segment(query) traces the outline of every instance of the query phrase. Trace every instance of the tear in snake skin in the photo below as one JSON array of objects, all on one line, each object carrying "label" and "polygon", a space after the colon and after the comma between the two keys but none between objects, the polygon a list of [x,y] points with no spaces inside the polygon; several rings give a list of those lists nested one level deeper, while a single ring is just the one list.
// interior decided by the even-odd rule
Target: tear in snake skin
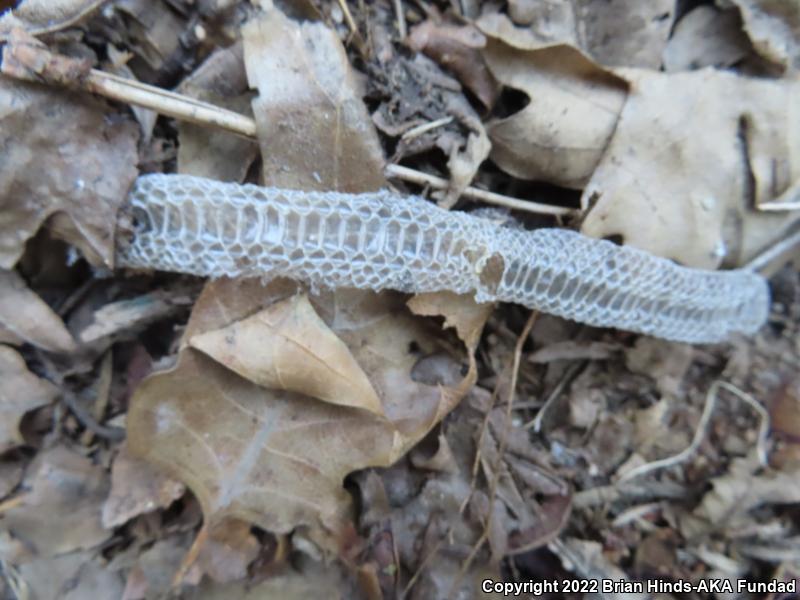
[{"label": "tear in snake skin", "polygon": [[594,326],[617,328],[690,343],[719,342],[734,332],[753,333],[766,321],[769,305],[768,283],[760,276],[745,270],[709,271],[687,268],[637,249],[587,237],[565,229],[522,230],[456,211],[446,211],[419,197],[405,197],[385,191],[365,194],[296,191],[219,182],[191,176],[154,174],[140,177],[130,192],[127,213],[133,220],[132,235],[119,237],[117,253],[119,266],[164,270],[213,277],[290,277],[322,288],[351,287],[374,290],[389,289],[415,293],[447,290],[458,293],[473,293],[478,302],[499,301],[512,302]]}]

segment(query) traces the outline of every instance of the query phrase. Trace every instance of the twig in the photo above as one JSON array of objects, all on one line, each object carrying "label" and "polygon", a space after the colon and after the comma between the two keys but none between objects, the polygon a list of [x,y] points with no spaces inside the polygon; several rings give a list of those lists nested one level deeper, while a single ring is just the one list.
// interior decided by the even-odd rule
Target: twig
[{"label": "twig", "polygon": [[426,132],[448,124],[452,122],[454,118],[452,116],[448,116],[413,127],[402,134],[401,140],[408,141],[421,135]]},{"label": "twig", "polygon": [[[551,205],[530,201],[522,200],[469,186],[462,192],[462,196],[491,204],[521,211],[558,216],[570,216],[578,214],[577,209]],[[390,164],[385,167],[384,173],[387,177],[400,179],[421,185],[428,185],[435,189],[446,189],[449,184],[447,180],[399,165]]]},{"label": "twig", "polygon": [[125,102],[153,110],[167,116],[197,124],[214,126],[247,137],[256,139],[256,122],[250,117],[183,95],[98,70],[92,69],[84,81],[85,88],[89,91],[114,100]]},{"label": "twig", "polygon": [[24,503],[29,494],[30,493],[22,493],[22,494],[12,497],[0,502],[0,515],[7,511],[17,507]]},{"label": "twig", "polygon": [[402,0],[393,0],[394,8],[396,16],[399,36],[401,41],[407,37],[407,28],[403,9]]},{"label": "twig", "polygon": [[190,97],[91,68],[87,62],[53,53],[41,42],[16,30],[10,41],[3,47],[0,71],[5,75],[19,79],[83,90],[115,100],[153,110],[161,114],[202,125],[214,126],[249,138],[256,138],[256,122],[251,118]]},{"label": "twig", "polygon": [[756,447],[759,461],[762,466],[767,465],[768,458],[766,447],[766,443],[769,430],[769,416],[765,408],[752,397],[731,384],[718,380],[711,385],[706,396],[705,406],[693,438],[689,446],[676,455],[641,465],[620,476],[619,482],[623,482],[650,472],[679,464],[691,457],[701,444],[708,426],[716,404],[719,389],[723,388],[747,403],[757,412],[760,418],[759,434]]},{"label": "twig", "polygon": [[787,211],[800,209],[800,180],[798,180],[781,194],[780,196],[769,202],[758,204],[757,209],[761,211]]},{"label": "twig", "polygon": [[126,433],[124,429],[117,427],[100,425],[86,409],[79,404],[73,394],[65,390],[62,395],[62,399],[67,406],[79,422],[85,427],[99,437],[106,439],[112,442],[120,441],[125,439]]},{"label": "twig", "polygon": [[744,268],[753,271],[762,272],[777,258],[791,251],[800,245],[800,229],[798,231],[768,248],[745,265]]},{"label": "twig", "polygon": [[524,429],[532,428],[538,434],[542,429],[544,421],[552,406],[564,390],[584,367],[588,361],[583,360],[574,363],[565,371],[563,376],[559,380],[541,407],[535,418],[523,426]]},{"label": "twig", "polygon": [[[113,346],[104,355],[101,363],[98,380],[96,386],[97,393],[92,415],[96,422],[100,423],[103,419],[109,402],[113,375]],[[82,443],[86,446],[91,445],[95,434],[87,428],[81,437]]]},{"label": "twig", "polygon": [[573,495],[573,508],[577,510],[587,510],[604,505],[608,505],[621,499],[631,499],[640,500],[657,499],[676,500],[685,498],[688,492],[685,487],[672,480],[646,482],[646,484],[637,484],[633,482],[614,485],[601,486],[577,492]]},{"label": "twig", "polygon": [[364,49],[362,44],[361,35],[350,10],[347,4],[346,0],[338,0],[338,3],[343,13],[346,22],[351,34],[351,39],[355,39],[360,53],[364,55]]},{"label": "twig", "polygon": [[632,507],[624,511],[613,520],[610,527],[617,528],[622,527],[633,521],[640,522],[643,517],[661,509],[662,505],[661,502],[651,502]]},{"label": "twig", "polygon": [[488,494],[489,502],[488,514],[484,529],[480,537],[473,546],[470,553],[464,561],[451,587],[449,596],[454,596],[456,588],[469,568],[476,555],[483,545],[489,538],[491,531],[493,508],[499,482],[502,462],[504,457],[511,425],[511,417],[523,347],[538,317],[538,311],[532,310],[517,340],[515,347],[512,366],[511,380],[509,386],[504,423],[504,432],[499,441],[497,458],[493,467],[493,472]]},{"label": "twig", "polygon": [[203,547],[207,541],[209,536],[209,528],[208,524],[204,522],[200,530],[194,540],[191,546],[184,556],[177,570],[173,576],[172,583],[172,588],[177,589],[182,585],[190,568],[195,564]]},{"label": "twig", "polygon": [[[94,69],[68,81],[31,69],[28,63],[37,63],[13,48],[4,50],[3,74],[21,79],[31,80],[75,87],[118,101],[153,110],[163,115],[200,125],[214,127],[252,139],[257,140],[257,129],[255,120],[247,116],[177,93]],[[522,200],[468,186],[461,194],[466,197],[492,204],[522,211],[559,216],[576,215],[578,210]],[[386,177],[394,177],[439,189],[446,189],[449,185],[447,180],[397,165],[387,165],[385,171]],[[51,57],[68,60],[37,46],[27,46],[26,50],[32,51],[41,60]],[[358,34],[345,0],[339,0],[349,25]],[[435,120],[426,127],[440,126]]]}]

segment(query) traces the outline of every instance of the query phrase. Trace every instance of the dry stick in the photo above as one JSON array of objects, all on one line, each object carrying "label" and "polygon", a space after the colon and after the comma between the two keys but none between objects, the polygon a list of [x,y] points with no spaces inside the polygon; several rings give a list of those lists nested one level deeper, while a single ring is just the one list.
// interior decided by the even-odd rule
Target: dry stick
[{"label": "dry stick", "polygon": [[787,211],[800,209],[800,179],[786,190],[778,197],[769,202],[758,204],[756,209],[763,211]]},{"label": "dry stick", "polygon": [[[180,94],[97,70],[93,68],[80,84],[88,91],[115,100],[153,110],[163,115],[200,125],[214,127],[258,141],[256,121],[250,117]],[[462,192],[462,196],[495,205],[528,212],[558,216],[577,215],[578,211],[574,209],[527,201],[490,192],[473,187],[468,187]],[[386,177],[393,177],[438,189],[447,189],[450,183],[445,179],[397,165],[387,165],[385,171]],[[344,0],[339,0],[346,9]]]},{"label": "dry stick", "polygon": [[172,588],[176,589],[180,587],[184,581],[189,570],[196,562],[202,549],[206,542],[209,536],[209,528],[207,523],[204,523],[201,528],[190,547],[184,556],[178,569],[173,576],[171,584]]},{"label": "dry stick", "polygon": [[85,88],[89,91],[105,97],[150,109],[167,116],[201,125],[211,125],[239,135],[256,139],[257,133],[255,121],[247,116],[201,101],[156,87],[94,69],[92,69],[84,81]]},{"label": "dry stick", "polygon": [[338,0],[338,3],[343,12],[345,20],[351,33],[349,39],[356,41],[356,46],[358,50],[363,56],[367,53],[363,43],[363,40],[357,26],[350,10],[347,4],[346,0]]},{"label": "dry stick", "polygon": [[559,380],[539,410],[535,418],[523,426],[524,429],[533,428],[535,433],[540,433],[543,427],[544,421],[552,406],[564,390],[574,379],[587,363],[587,360],[582,360],[571,364]]},{"label": "dry stick", "polygon": [[402,0],[394,0],[394,10],[395,10],[398,28],[398,32],[401,40],[405,40],[407,33],[407,28],[406,24],[405,17],[403,10]]},{"label": "dry stick", "polygon": [[427,132],[450,123],[454,120],[454,116],[448,116],[413,127],[405,132],[401,136],[401,140],[408,141]]},{"label": "dry stick", "polygon": [[126,436],[126,431],[122,428],[114,426],[106,426],[98,423],[88,410],[81,406],[75,397],[71,392],[65,390],[62,396],[62,400],[79,422],[83,426],[99,437],[107,440],[111,442],[116,442],[124,440]]},{"label": "dry stick", "polygon": [[777,258],[784,255],[793,250],[800,245],[800,230],[799,230],[788,237],[778,242],[754,258],[746,264],[744,268],[750,270],[758,272],[762,272]]},{"label": "dry stick", "polygon": [[[569,216],[579,214],[577,209],[551,205],[509,197],[470,186],[460,194],[464,197],[482,201],[491,204],[521,211],[558,216]],[[448,180],[399,165],[388,164],[384,171],[387,177],[393,177],[421,185],[428,185],[435,189],[446,189],[449,185]]]},{"label": "dry stick", "polygon": [[[478,471],[480,465],[481,447],[482,443],[496,396],[497,391],[496,386],[487,412],[483,420],[476,447],[476,457],[473,466],[469,492],[464,499],[459,508],[459,516],[463,513],[476,488]],[[450,536],[455,526],[451,525],[448,530],[437,542],[432,550],[424,558],[420,565],[403,590],[400,596],[401,600],[406,596],[429,563],[438,553],[441,547]],[[512,379],[509,394],[509,406],[506,414],[510,416],[510,408],[516,383],[520,356],[516,352],[512,364]],[[520,354],[522,345],[529,334],[538,312],[532,311],[528,321],[514,348],[519,348]],[[486,538],[482,535],[478,542],[477,549],[482,545]],[[460,573],[456,582],[464,575]]]},{"label": "dry stick", "polygon": [[[109,401],[113,375],[112,367],[113,363],[113,347],[107,350],[102,359],[99,375],[96,388],[97,390],[95,403],[91,414],[98,424],[102,423]],[[81,437],[81,442],[86,446],[90,446],[94,438],[94,434],[91,429],[86,428]]]},{"label": "dry stick", "polygon": [[507,445],[511,424],[511,417],[523,347],[538,317],[539,312],[533,309],[517,341],[514,352],[512,372],[507,401],[504,424],[504,432],[500,440],[496,462],[493,466],[493,474],[489,490],[489,505],[487,519],[482,534],[463,563],[455,580],[450,589],[450,595],[453,596],[457,586],[463,578],[477,554],[490,536],[494,503],[500,478],[501,466]]},{"label": "dry stick", "polygon": [[751,396],[731,384],[717,379],[709,389],[701,418],[690,445],[681,452],[676,455],[641,465],[622,475],[618,481],[620,483],[656,470],[676,465],[686,460],[699,448],[707,429],[716,404],[719,389],[723,388],[747,403],[757,412],[760,418],[759,433],[756,446],[759,463],[766,467],[768,459],[766,447],[766,443],[769,430],[769,416],[765,408]]}]

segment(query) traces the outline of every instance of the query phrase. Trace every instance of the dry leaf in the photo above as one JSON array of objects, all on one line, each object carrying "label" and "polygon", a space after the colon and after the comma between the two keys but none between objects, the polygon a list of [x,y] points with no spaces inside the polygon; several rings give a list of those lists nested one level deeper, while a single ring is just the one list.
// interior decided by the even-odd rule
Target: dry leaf
[{"label": "dry leaf", "polygon": [[453,72],[465,87],[475,94],[487,109],[491,109],[499,94],[499,86],[487,68],[479,50],[485,45],[485,37],[473,25],[457,25],[445,23],[439,23],[429,19],[411,29],[407,42],[413,50],[424,53],[445,68]]},{"label": "dry leaf", "polygon": [[16,338],[51,352],[69,353],[76,351],[76,344],[60,317],[53,312],[48,305],[29,289],[22,278],[14,271],[0,270],[0,327],[8,331]]},{"label": "dry leaf", "polygon": [[136,57],[130,63],[135,73],[145,80],[150,80],[159,72],[168,67],[169,60],[181,53],[184,35],[181,35],[187,24],[177,11],[165,3],[136,0],[121,0],[114,5],[115,9],[125,14],[125,33],[130,39],[130,47],[136,51]]},{"label": "dry leaf", "polygon": [[181,562],[189,550],[192,542],[192,534],[172,535],[159,541],[137,555],[135,565],[128,571],[126,584],[121,600],[145,600],[168,597],[170,591],[173,587],[173,579],[181,566]]},{"label": "dry leaf", "polygon": [[0,459],[0,500],[6,497],[15,489],[22,479],[24,468],[24,462],[11,458]]},{"label": "dry leaf", "polygon": [[95,600],[99,598],[120,598],[123,590],[123,583],[121,577],[107,568],[104,560],[90,551],[70,553],[52,557],[40,558],[25,562],[17,567],[17,575],[33,600]]},{"label": "dry leaf", "polygon": [[15,446],[24,442],[18,427],[20,420],[25,413],[41,406],[51,403],[58,395],[58,389],[49,382],[36,376],[29,371],[23,358],[14,350],[6,346],[0,345],[0,454]]},{"label": "dry leaf", "polygon": [[102,505],[108,493],[108,478],[103,468],[95,465],[88,459],[62,446],[56,446],[39,453],[29,468],[29,474],[23,484],[28,490],[22,497],[21,501],[5,511],[0,519],[0,529],[8,531],[15,537],[20,539],[39,556],[48,557],[76,550],[94,547],[110,536],[101,523]]},{"label": "dry leaf", "polygon": [[[628,79],[632,89],[610,144],[582,196],[583,207],[592,207],[583,223],[581,232],[594,237],[622,236],[625,243],[691,266],[708,268],[741,265],[788,229],[792,220],[781,215],[754,212],[753,201],[765,202],[779,195],[800,178],[800,121],[792,107],[800,104],[800,82],[748,79],[729,73],[710,70],[670,74],[628,70],[620,73]],[[751,195],[751,176],[755,183],[754,199]]]},{"label": "dry leaf", "polygon": [[23,0],[18,2],[16,7],[3,13],[0,17],[0,41],[5,41],[13,28],[18,27],[24,28],[30,35],[39,35],[54,32],[77,24],[88,17],[103,4],[105,0]]},{"label": "dry leaf", "polygon": [[[612,562],[605,554],[603,544],[598,542],[565,535],[560,538],[557,544],[551,545],[550,549],[561,561],[563,566],[567,571],[584,577],[595,576],[601,576],[607,579],[622,582],[630,581],[624,571]],[[611,594],[609,600],[645,600],[650,595],[629,593]]]},{"label": "dry leaf", "polygon": [[604,65],[613,66],[645,67],[657,69],[661,66],[662,52],[670,33],[675,15],[676,0],[652,0],[644,2],[639,0],[577,0],[578,19],[585,36],[582,46],[595,60]]},{"label": "dry leaf", "polygon": [[61,217],[55,235],[78,247],[92,263],[113,267],[116,215],[135,176],[137,128],[135,124],[111,112],[101,103],[88,96],[0,78],[0,146],[4,148],[0,172],[0,209],[4,217],[0,229],[0,268],[12,268],[22,254],[25,243],[50,216]]},{"label": "dry leaf", "polygon": [[[554,43],[569,43],[578,44],[577,34],[579,30],[576,12],[574,3],[557,0],[509,0],[508,12],[515,25],[528,26],[526,30],[543,41],[544,45]],[[503,17],[502,13],[488,13],[481,16],[479,22],[488,17],[492,18]],[[501,25],[505,28],[513,25],[506,20],[507,24]]]},{"label": "dry leaf", "polygon": [[720,10],[711,5],[701,5],[690,11],[679,20],[665,49],[663,57],[664,67],[667,72],[699,69],[705,67],[728,67],[743,59],[751,52],[752,48],[746,35],[742,30],[742,23],[739,13],[734,9]]},{"label": "dry leaf", "polygon": [[501,13],[486,12],[475,23],[487,35],[500,40],[515,48],[530,50],[561,44],[569,45],[581,51],[603,65],[660,68],[661,54],[670,32],[675,4],[675,0],[658,0],[650,2],[635,0],[579,0],[572,2],[545,0],[519,0],[509,3],[509,17]]},{"label": "dry leaf", "polygon": [[770,463],[773,467],[783,470],[800,468],[800,378],[795,376],[784,382],[773,395],[768,404],[771,426],[771,438],[776,442],[770,454]]},{"label": "dry leaf", "polygon": [[740,10],[745,28],[756,50],[767,59],[790,70],[800,70],[800,3],[793,0],[731,0]]},{"label": "dry leaf", "polygon": [[445,291],[435,293],[419,294],[408,300],[408,306],[414,314],[422,316],[445,316],[444,328],[454,328],[459,338],[464,342],[468,349],[476,349],[483,327],[494,307],[494,303],[476,304],[469,295],[460,295]]},{"label": "dry leaf", "polygon": [[625,364],[630,371],[649,377],[656,381],[657,386],[662,395],[676,397],[682,397],[681,388],[687,372],[695,358],[696,350],[694,346],[643,336],[636,339],[634,346],[625,350]]},{"label": "dry leaf", "polygon": [[111,470],[111,490],[102,507],[102,523],[105,528],[111,529],[120,525],[141,514],[167,507],[184,494],[185,488],[183,484],[165,476],[147,463],[130,455],[127,444],[123,443],[113,463]]},{"label": "dry leaf", "polygon": [[283,600],[307,600],[311,598],[324,598],[332,600],[341,600],[358,597],[341,571],[335,564],[308,564],[301,573],[294,570],[274,576],[255,584],[248,581],[219,585],[202,585],[195,589],[186,591],[185,598],[189,600],[266,600],[279,597]]},{"label": "dry leaf", "polygon": [[[201,176],[217,180],[241,182],[258,155],[258,146],[255,142],[232,134],[181,121],[178,125],[178,173]],[[251,99],[244,67],[242,43],[238,42],[230,47],[217,50],[180,85],[178,91],[187,95],[242,114],[252,115]]]},{"label": "dry leaf", "polygon": [[[532,7],[536,15],[530,26],[520,27],[515,25],[516,20],[511,10],[513,4],[509,3],[509,10],[511,18],[502,13],[487,13],[481,16],[476,22],[477,27],[486,35],[498,39],[515,48],[531,50],[561,44],[581,47],[574,9],[571,4],[563,3],[556,5],[542,3],[537,0],[531,0],[525,4]],[[554,18],[545,18],[539,14],[539,11],[549,12],[555,10]]]},{"label": "dry leaf", "polygon": [[488,130],[492,145],[491,158],[507,173],[523,179],[537,179],[579,189],[585,185],[601,158],[615,127],[626,96],[626,85],[615,76],[600,68],[573,47],[562,45],[533,50],[510,45],[511,41],[490,38],[484,53],[488,64],[497,79],[506,85],[527,93],[530,99],[529,104],[509,117],[488,123]]},{"label": "dry leaf", "polygon": [[[350,498],[341,485],[346,474],[368,466],[392,464],[420,439],[456,404],[475,379],[474,369],[455,387],[428,385],[413,381],[410,373],[419,356],[436,351],[436,339],[421,320],[405,312],[398,295],[342,290],[309,298],[318,315],[344,343],[378,395],[386,418],[283,390],[269,390],[243,378],[189,347],[182,350],[176,369],[150,377],[136,390],[127,419],[131,451],[162,467],[187,484],[198,497],[209,525],[230,517],[252,522],[267,530],[284,533],[303,523],[319,533],[321,527],[342,535]],[[186,331],[186,340],[229,326],[278,302],[290,300],[297,292],[297,285],[280,279],[263,288],[258,282],[220,281],[208,285],[195,307]],[[282,330],[266,328],[261,341],[263,347],[285,343]]]},{"label": "dry leaf", "polygon": [[704,520],[717,527],[722,526],[738,519],[746,512],[763,505],[784,504],[795,504],[800,502],[800,471],[768,471],[762,474],[755,474],[759,469],[758,462],[751,457],[736,459],[726,474],[711,480],[713,489],[706,493],[698,507],[694,511],[693,516]]},{"label": "dry leaf", "polygon": [[230,519],[221,522],[210,530],[198,556],[197,565],[216,582],[225,583],[243,579],[247,576],[247,567],[257,556],[261,547],[251,530],[251,525],[243,521]]},{"label": "dry leaf", "polygon": [[[462,147],[459,143],[449,143],[448,160],[447,166],[450,173],[450,178],[447,190],[441,196],[438,204],[444,208],[450,208],[455,205],[461,194],[472,182],[477,173],[480,166],[489,155],[491,150],[491,144],[483,124],[476,119],[471,119],[469,115],[462,115],[461,122],[470,126],[471,131],[467,136],[466,144]],[[444,135],[436,143],[441,146]]]},{"label": "dry leaf", "polygon": [[[189,338],[189,345],[202,351],[248,380],[265,387],[301,393],[334,404],[365,409],[377,415],[384,415],[381,403],[369,380],[342,340],[333,333],[317,314],[305,295],[298,294],[286,300],[279,301],[250,317],[221,329],[206,332]],[[271,340],[272,344],[266,345],[263,340]]]},{"label": "dry leaf", "polygon": [[101,307],[94,313],[92,322],[80,331],[79,337],[82,343],[88,344],[123,331],[141,327],[156,320],[164,318],[175,312],[180,307],[174,296],[179,291],[174,289],[169,293],[158,291],[132,298],[109,303]]},{"label": "dry leaf", "polygon": [[252,101],[262,152],[264,183],[296,189],[363,191],[378,189],[384,184],[382,151],[374,127],[361,98],[358,82],[336,33],[321,23],[291,21],[276,9],[270,9],[262,17],[249,21],[242,30],[247,75],[251,86],[259,91],[259,96]]}]

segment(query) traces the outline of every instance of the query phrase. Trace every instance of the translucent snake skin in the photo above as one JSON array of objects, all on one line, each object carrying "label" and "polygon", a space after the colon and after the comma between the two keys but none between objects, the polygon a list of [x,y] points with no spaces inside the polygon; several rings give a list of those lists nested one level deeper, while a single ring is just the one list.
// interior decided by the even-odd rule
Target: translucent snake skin
[{"label": "translucent snake skin", "polygon": [[285,276],[330,289],[341,286],[377,290],[388,288],[405,292],[449,291],[474,294],[477,301],[508,301],[595,326],[617,328],[690,343],[719,342],[734,332],[753,333],[766,321],[770,297],[766,280],[746,270],[710,271],[687,268],[636,249],[586,237],[566,229],[523,230],[457,211],[446,211],[419,197],[406,197],[385,191],[363,194],[295,191],[218,182],[190,176],[154,174],[140,177],[132,188],[126,212],[132,224],[128,235],[120,235],[117,244],[118,265],[180,272],[213,277],[262,277]]}]

